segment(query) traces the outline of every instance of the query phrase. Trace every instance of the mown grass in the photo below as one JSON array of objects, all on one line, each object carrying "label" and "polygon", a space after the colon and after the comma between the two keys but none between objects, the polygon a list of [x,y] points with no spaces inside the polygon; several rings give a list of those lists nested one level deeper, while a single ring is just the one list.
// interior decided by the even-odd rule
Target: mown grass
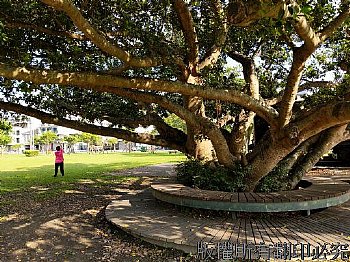
[{"label": "mown grass", "polygon": [[100,183],[119,182],[127,178],[119,176],[101,175],[108,172],[161,163],[179,162],[186,158],[180,154],[155,153],[157,154],[143,153],[120,153],[98,154],[82,154],[65,154],[65,176],[53,177],[54,173],[54,155],[40,155],[36,157],[27,157],[23,155],[4,155],[0,156],[0,195],[5,193],[18,192],[25,190],[35,189],[38,193],[38,197],[44,197],[51,194],[57,194],[65,190],[73,189],[75,183],[91,183],[95,186]]}]

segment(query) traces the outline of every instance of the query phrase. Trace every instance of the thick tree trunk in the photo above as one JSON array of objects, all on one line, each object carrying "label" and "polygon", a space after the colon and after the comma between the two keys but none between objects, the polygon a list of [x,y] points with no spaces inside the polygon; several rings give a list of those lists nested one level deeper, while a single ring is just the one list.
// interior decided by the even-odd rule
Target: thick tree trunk
[{"label": "thick tree trunk", "polygon": [[294,188],[302,178],[304,174],[310,170],[317,162],[321,157],[337,144],[349,138],[349,131],[346,129],[347,125],[340,126],[328,129],[318,136],[312,137],[302,143],[298,146],[293,143],[293,139],[287,137],[274,140],[264,139],[260,146],[259,152],[254,154],[250,164],[250,175],[246,180],[247,187],[246,188],[247,191],[254,191],[262,178],[268,175],[275,167],[279,166],[288,172],[287,181],[278,181],[285,186],[282,186],[281,190]]},{"label": "thick tree trunk", "polygon": [[242,122],[238,126],[238,130],[235,130],[235,131],[232,138],[230,142],[230,149],[234,157],[235,157],[240,160],[243,165],[247,164],[246,163],[246,156],[248,152],[248,148],[250,141],[251,143],[252,136],[254,129],[254,121],[255,113],[253,112],[248,112],[250,113],[241,112],[244,114],[244,118]]},{"label": "thick tree trunk", "polygon": [[261,179],[257,187],[258,190],[266,191],[265,190],[271,191],[275,191],[290,190],[295,187],[290,183],[290,175],[292,171],[297,165],[300,161],[307,153],[309,149],[314,143],[318,141],[319,135],[311,138],[304,142],[292,152],[285,157],[284,159],[279,162],[269,174]]},{"label": "thick tree trunk", "polygon": [[[197,128],[192,126],[187,123],[187,138],[186,147],[190,155],[199,160],[208,162],[216,160],[215,152],[212,143],[208,138],[203,135],[202,131]],[[184,103],[186,108],[187,108],[196,115],[200,117],[205,117],[205,107],[202,99],[198,97],[194,97],[184,96]],[[185,72],[184,77],[187,83],[193,84],[200,85],[201,81],[200,77],[194,77],[189,74],[189,72]]]},{"label": "thick tree trunk", "polygon": [[320,135],[318,140],[313,144],[308,147],[307,154],[296,162],[289,175],[288,188],[294,188],[307,172],[311,170],[324,154],[328,152],[335,146],[342,141],[346,140],[348,131],[346,131],[347,125],[342,125],[342,126],[331,128],[325,131]]},{"label": "thick tree trunk", "polygon": [[208,162],[215,160],[216,158],[214,149],[210,140],[206,139],[202,141],[198,140],[196,140],[195,158],[199,160],[202,160]]},{"label": "thick tree trunk", "polygon": [[274,141],[271,141],[271,143],[265,142],[266,146],[258,153],[254,159],[249,165],[250,171],[250,175],[246,179],[246,191],[250,192],[255,190],[260,180],[271,172],[278,164],[282,160],[291,152],[293,148],[287,144],[290,144],[283,140],[279,141],[278,140]]}]

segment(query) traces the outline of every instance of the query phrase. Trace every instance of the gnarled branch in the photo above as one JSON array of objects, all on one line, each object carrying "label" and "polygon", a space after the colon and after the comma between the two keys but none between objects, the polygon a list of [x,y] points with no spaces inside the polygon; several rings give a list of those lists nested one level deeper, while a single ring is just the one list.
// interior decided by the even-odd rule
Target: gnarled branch
[{"label": "gnarled branch", "polygon": [[287,82],[286,89],[283,96],[282,101],[280,114],[280,118],[279,122],[281,127],[285,126],[289,123],[292,113],[292,109],[299,89],[299,85],[301,77],[302,71],[304,68],[306,61],[309,57],[323,41],[333,33],[345,20],[349,15],[350,11],[348,5],[343,12],[338,16],[323,30],[319,33],[316,33],[311,27],[303,14],[300,14],[296,19],[294,25],[297,32],[304,41],[304,44],[299,48],[295,48],[293,56],[293,62],[292,66]]},{"label": "gnarled branch", "polygon": [[264,119],[272,126],[276,126],[276,119],[278,114],[274,108],[268,106],[262,101],[255,99],[248,95],[234,90],[215,90],[177,82],[165,81],[149,79],[133,79],[120,77],[116,76],[77,72],[73,73],[68,73],[52,70],[41,70],[22,67],[13,67],[0,63],[0,75],[10,79],[14,79],[21,80],[38,84],[56,84],[68,86],[75,86],[86,89],[91,89],[105,92],[116,93],[118,89],[123,88],[145,90],[150,90],[173,93],[179,93],[183,95],[196,96],[206,99],[220,100],[235,103],[255,112]]},{"label": "gnarled branch", "polygon": [[229,27],[227,23],[227,19],[226,14],[224,10],[220,1],[218,0],[212,0],[211,4],[213,7],[216,17],[218,21],[217,25],[218,29],[217,31],[216,40],[214,44],[209,51],[201,61],[199,65],[198,64],[198,69],[199,71],[203,69],[208,66],[210,66],[216,63],[221,53],[222,47],[224,45]]},{"label": "gnarled branch", "polygon": [[81,13],[76,7],[70,0],[40,0],[44,3],[58,10],[65,12],[72,20],[79,30],[83,32],[86,37],[90,39],[93,43],[103,51],[109,54],[118,58],[132,67],[148,67],[157,66],[161,63],[160,59],[154,58],[136,58],[118,46],[114,45],[110,42],[101,34],[85,19]]},{"label": "gnarled branch", "polygon": [[243,26],[248,26],[258,20],[269,17],[273,18],[277,18],[281,10],[281,9],[285,7],[285,0],[273,0],[275,1],[267,0],[258,0],[260,1],[252,0],[230,0],[228,7],[228,21],[231,25],[245,27]]},{"label": "gnarled branch", "polygon": [[188,7],[184,1],[182,0],[174,0],[174,7],[179,19],[185,39],[187,44],[189,48],[188,52],[189,62],[193,66],[197,64],[198,60],[199,51],[198,40],[197,36],[194,22],[192,16]]},{"label": "gnarled branch", "polygon": [[107,127],[94,125],[94,124],[80,122],[75,120],[71,120],[64,118],[59,118],[51,114],[44,112],[38,110],[33,108],[27,107],[17,104],[12,104],[14,103],[0,101],[0,108],[9,111],[17,112],[18,113],[28,115],[39,119],[46,123],[54,124],[82,131],[96,134],[106,136],[114,137],[137,143],[142,143],[173,148],[178,150],[182,152],[186,152],[184,145],[184,141],[177,141],[176,143],[173,141],[168,141],[160,136],[157,136],[144,133],[135,133],[127,130]]},{"label": "gnarled branch", "polygon": [[307,113],[306,117],[300,117],[300,120],[296,121],[295,123],[291,123],[292,126],[296,126],[298,129],[298,137],[303,140],[315,135],[329,128],[336,126],[347,124],[350,122],[350,101],[340,101],[342,102],[337,102],[326,105],[321,106],[312,110],[312,111]]},{"label": "gnarled branch", "polygon": [[343,23],[345,20],[349,18],[350,14],[350,6],[348,5],[346,6],[345,6],[343,11],[327,26],[322,30],[319,33],[319,38],[320,38],[322,42],[326,40],[325,39],[332,35]]}]

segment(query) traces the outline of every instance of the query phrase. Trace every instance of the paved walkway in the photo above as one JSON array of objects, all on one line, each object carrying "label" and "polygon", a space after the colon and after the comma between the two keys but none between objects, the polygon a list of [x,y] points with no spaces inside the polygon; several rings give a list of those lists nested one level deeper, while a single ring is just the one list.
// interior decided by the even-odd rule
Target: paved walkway
[{"label": "paved walkway", "polygon": [[[106,216],[112,223],[135,236],[140,237],[149,242],[166,247],[170,247],[197,254],[199,250],[197,244],[201,242],[219,244],[226,242],[252,244],[256,246],[262,243],[274,245],[285,243],[311,244],[312,249],[318,247],[320,251],[325,243],[334,244],[350,244],[350,201],[340,206],[329,208],[306,217],[299,214],[260,215],[242,214],[238,217],[218,216],[207,216],[203,213],[188,209],[183,209],[155,200],[151,194],[150,190],[124,192],[123,197],[112,202],[106,209]],[[312,179],[328,181],[332,179],[350,180],[350,173],[344,170],[341,174],[336,172],[325,174],[319,177],[312,175]],[[145,175],[154,174],[160,175],[164,172],[169,174],[173,174],[171,165],[167,165],[162,171],[162,166],[147,167]],[[142,169],[136,169],[138,175],[142,175]],[[129,174],[132,175],[132,170],[128,170]],[[343,245],[342,250],[347,249]]]},{"label": "paved walkway", "polygon": [[149,177],[174,177],[175,175],[174,164],[168,163],[164,163],[162,164],[154,165],[135,168],[132,169],[122,170],[115,172],[108,173],[108,175],[136,176]]}]

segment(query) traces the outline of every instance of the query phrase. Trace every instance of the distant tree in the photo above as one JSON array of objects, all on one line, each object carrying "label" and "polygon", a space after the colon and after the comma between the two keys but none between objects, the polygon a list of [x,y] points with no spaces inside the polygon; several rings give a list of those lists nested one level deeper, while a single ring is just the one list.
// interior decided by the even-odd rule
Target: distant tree
[{"label": "distant tree", "polygon": [[64,137],[64,141],[66,141],[68,145],[68,153],[74,153],[74,145],[80,141],[80,136],[77,134],[72,134]]},{"label": "distant tree", "polygon": [[114,138],[109,138],[108,140],[107,138],[107,143],[112,146],[114,152],[116,149],[116,144],[118,143],[118,139]]},{"label": "distant tree", "polygon": [[12,126],[8,121],[4,120],[0,120],[0,147],[1,155],[2,155],[6,146],[12,141],[12,136],[11,138],[10,134],[12,130]]},{"label": "distant tree", "polygon": [[123,141],[124,146],[125,146],[123,151],[125,150],[126,152],[131,153],[133,150],[133,145],[134,143],[130,141],[124,140]]},{"label": "distant tree", "polygon": [[39,146],[39,150],[42,151],[43,151],[43,149],[44,145],[45,145],[43,140],[40,139],[42,138],[38,135],[35,135],[34,138],[34,145],[38,145]]},{"label": "distant tree", "polygon": [[93,134],[92,137],[92,141],[93,145],[98,146],[102,146],[103,144],[103,140],[101,136],[99,135],[97,135]]},{"label": "distant tree", "polygon": [[47,155],[50,148],[50,144],[52,144],[58,137],[54,132],[50,131],[47,131],[43,133],[35,139],[39,144],[44,145],[45,145],[46,151],[45,149]]},{"label": "distant tree", "polygon": [[89,152],[90,154],[91,149],[91,145],[95,146],[97,145],[101,145],[102,143],[102,137],[98,135],[87,133],[83,132],[85,133],[80,134],[79,136],[82,142],[85,142],[87,145],[87,152]]},{"label": "distant tree", "polygon": [[1,120],[0,118],[0,131],[1,129],[4,133],[9,134],[12,132],[12,127],[11,123],[5,120]]},{"label": "distant tree", "polygon": [[15,151],[17,151],[17,153],[19,153],[19,149],[23,146],[20,144],[15,144],[14,146],[13,144],[11,148]]}]

